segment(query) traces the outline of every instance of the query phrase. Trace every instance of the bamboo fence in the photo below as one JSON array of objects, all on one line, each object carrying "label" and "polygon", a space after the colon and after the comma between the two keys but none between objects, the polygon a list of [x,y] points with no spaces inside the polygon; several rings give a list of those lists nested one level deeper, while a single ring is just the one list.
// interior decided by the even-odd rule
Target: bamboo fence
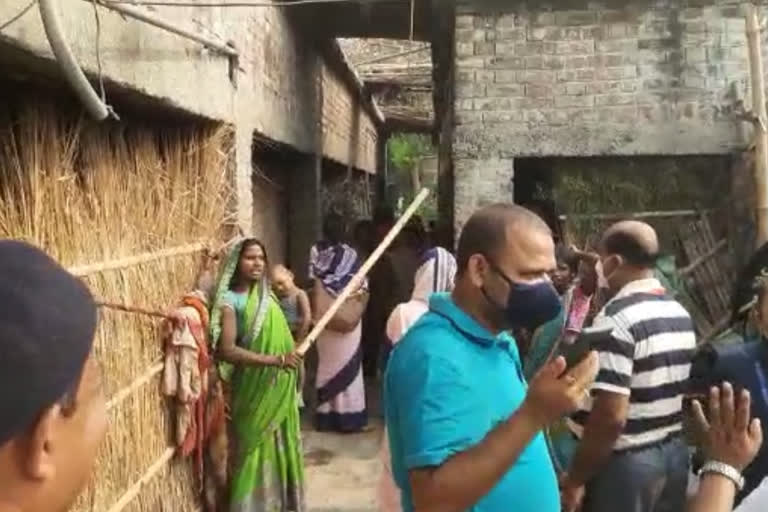
[{"label": "bamboo fence", "polygon": [[[32,98],[7,101],[0,109],[0,237],[26,240],[40,246],[85,280],[96,297],[163,311],[189,289],[199,268],[202,253],[208,240],[221,238],[220,228],[227,224],[231,193],[225,169],[230,156],[231,133],[224,127],[199,125],[192,128],[165,127],[161,132],[139,126],[106,128],[96,127],[73,116],[62,115],[61,107]],[[75,506],[75,512],[190,512],[200,510],[190,464],[173,458],[171,412],[158,390],[162,354],[158,318],[141,314],[128,314],[107,302],[102,306],[94,353],[101,367],[110,416],[108,433],[97,460],[92,483]]]}]

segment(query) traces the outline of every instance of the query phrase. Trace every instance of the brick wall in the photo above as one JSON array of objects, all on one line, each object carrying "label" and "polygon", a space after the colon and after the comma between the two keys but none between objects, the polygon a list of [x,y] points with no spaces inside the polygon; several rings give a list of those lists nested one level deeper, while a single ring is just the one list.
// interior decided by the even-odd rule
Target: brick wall
[{"label": "brick wall", "polygon": [[323,91],[323,108],[322,117],[324,154],[329,158],[347,166],[364,170],[371,173],[375,173],[377,164],[376,157],[378,138],[377,129],[370,116],[349,93],[347,85],[329,67],[324,67],[322,75]]},{"label": "brick wall", "polygon": [[[289,144],[302,151],[313,151],[315,142],[315,114],[322,103],[323,151],[326,158],[370,172],[376,171],[376,128],[370,112],[362,107],[358,97],[339,71],[339,66],[322,57],[316,49],[317,43],[293,24],[282,9],[253,9],[248,26],[251,50],[246,53],[247,64],[252,67],[252,75],[259,78],[248,82],[260,107],[252,113],[258,131],[268,137]],[[318,81],[322,82],[322,100],[318,101]]]},{"label": "brick wall", "polygon": [[[315,48],[317,43],[292,23],[281,9],[257,9],[250,15],[249,34],[252,50],[246,53],[247,62],[252,68],[252,75],[260,77],[249,82],[260,108],[252,113],[258,131],[271,139],[287,142],[300,151],[312,152],[315,144],[316,112],[322,107],[323,151],[326,158],[370,172],[376,172],[376,128],[370,112],[363,108],[356,93],[341,74],[337,63],[330,63]],[[318,82],[322,84],[322,99],[318,98]]]},{"label": "brick wall", "polygon": [[[454,140],[457,224],[480,203],[512,199],[507,186],[514,174],[512,159],[517,156],[571,156],[657,154],[722,154],[744,143],[741,128],[728,114],[735,100],[743,98],[747,90],[747,56],[743,16],[734,2],[698,0],[695,7],[679,7],[680,2],[659,0],[652,2],[587,2],[571,1],[527,8],[521,2],[504,8],[460,7],[456,27],[456,112]],[[485,182],[502,179],[503,187]]]}]

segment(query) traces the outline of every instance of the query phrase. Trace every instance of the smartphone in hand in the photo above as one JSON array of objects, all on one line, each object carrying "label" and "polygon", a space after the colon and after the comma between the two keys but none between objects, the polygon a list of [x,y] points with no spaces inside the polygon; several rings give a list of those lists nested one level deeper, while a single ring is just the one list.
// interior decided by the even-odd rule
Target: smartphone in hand
[{"label": "smartphone in hand", "polygon": [[569,370],[584,360],[591,351],[600,347],[601,343],[610,338],[612,332],[612,328],[584,328],[574,343],[562,349],[562,354],[565,358],[567,363],[567,370]]}]

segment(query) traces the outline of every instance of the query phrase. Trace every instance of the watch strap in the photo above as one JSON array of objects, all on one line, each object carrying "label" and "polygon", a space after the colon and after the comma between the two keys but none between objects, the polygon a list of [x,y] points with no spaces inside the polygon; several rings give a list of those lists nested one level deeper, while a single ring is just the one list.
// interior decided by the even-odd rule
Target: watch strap
[{"label": "watch strap", "polygon": [[698,475],[702,475],[708,473],[714,473],[726,477],[734,483],[738,491],[742,490],[745,484],[744,478],[739,470],[732,466],[718,461],[707,461],[701,468]]}]

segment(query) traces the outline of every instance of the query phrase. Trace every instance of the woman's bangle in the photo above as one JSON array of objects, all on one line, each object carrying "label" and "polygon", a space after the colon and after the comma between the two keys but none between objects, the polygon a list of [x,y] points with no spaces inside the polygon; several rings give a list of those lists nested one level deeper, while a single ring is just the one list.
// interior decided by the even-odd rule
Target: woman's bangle
[{"label": "woman's bangle", "polygon": [[280,368],[284,368],[285,366],[285,355],[280,355],[279,358],[279,366]]}]

